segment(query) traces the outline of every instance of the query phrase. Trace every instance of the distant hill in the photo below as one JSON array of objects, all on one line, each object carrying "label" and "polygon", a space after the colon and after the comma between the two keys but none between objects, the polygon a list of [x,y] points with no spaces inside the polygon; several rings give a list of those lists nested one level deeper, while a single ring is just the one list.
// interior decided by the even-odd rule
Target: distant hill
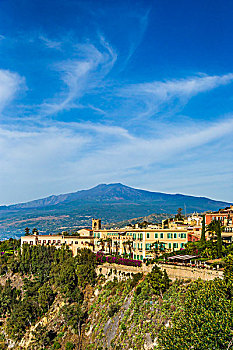
[{"label": "distant hill", "polygon": [[87,190],[83,190],[71,193],[58,195],[54,195],[44,198],[24,203],[0,207],[2,210],[15,210],[26,209],[41,208],[61,205],[62,204],[72,203],[73,205],[82,201],[84,205],[87,202],[113,202],[118,203],[131,202],[135,203],[147,201],[153,202],[153,206],[157,207],[159,211],[166,211],[171,213],[179,207],[184,207],[184,203],[186,206],[188,211],[198,210],[196,211],[215,210],[221,207],[229,205],[227,202],[216,201],[205,197],[198,197],[179,194],[169,194],[158,192],[153,192],[134,188],[118,183],[112,184],[101,184],[93,188]]},{"label": "distant hill", "polygon": [[203,197],[190,196],[179,194],[169,194],[142,190],[129,187],[119,183],[112,184],[101,184],[93,188],[76,192],[52,196],[24,203],[0,207],[0,234],[7,234],[7,236],[13,233],[22,234],[22,230],[27,226],[31,227],[36,227],[42,232],[54,232],[85,226],[91,225],[91,217],[97,217],[101,218],[105,224],[118,221],[128,220],[132,218],[142,217],[150,215],[152,213],[173,215],[179,207],[186,208],[187,213],[214,210],[228,206],[230,203],[218,201]]}]

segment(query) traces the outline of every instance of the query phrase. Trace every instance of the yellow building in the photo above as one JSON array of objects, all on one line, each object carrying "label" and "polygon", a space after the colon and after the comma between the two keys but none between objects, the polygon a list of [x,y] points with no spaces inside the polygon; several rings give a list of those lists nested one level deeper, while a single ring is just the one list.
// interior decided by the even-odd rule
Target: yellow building
[{"label": "yellow building", "polygon": [[188,226],[180,227],[173,225],[169,228],[135,228],[129,227],[118,229],[101,229],[101,220],[94,219],[96,220],[92,220],[92,229],[82,229],[77,232],[77,236],[51,235],[33,235],[21,237],[21,244],[26,243],[32,245],[44,244],[45,245],[53,245],[58,248],[66,244],[72,251],[75,256],[78,250],[84,248],[89,248],[95,252],[102,251],[107,254],[127,255],[134,259],[140,260],[153,258],[157,254],[167,251],[167,252],[182,249],[188,241],[191,241],[194,234],[194,230]]}]

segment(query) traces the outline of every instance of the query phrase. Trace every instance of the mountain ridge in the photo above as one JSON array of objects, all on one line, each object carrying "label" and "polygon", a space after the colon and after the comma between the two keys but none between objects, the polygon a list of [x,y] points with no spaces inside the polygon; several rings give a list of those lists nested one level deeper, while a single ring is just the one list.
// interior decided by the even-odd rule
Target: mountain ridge
[{"label": "mountain ridge", "polygon": [[86,190],[81,190],[73,192],[45,197],[26,202],[0,206],[0,209],[3,210],[33,209],[59,205],[67,203],[71,203],[75,201],[87,200],[96,201],[102,200],[111,201],[140,201],[151,200],[161,202],[167,201],[169,199],[179,199],[198,200],[196,199],[208,201],[212,203],[219,203],[220,206],[225,205],[231,204],[231,203],[223,201],[214,200],[207,197],[187,195],[178,193],[174,194],[137,189],[124,185],[120,183],[112,183],[110,184],[100,184],[96,186]]}]

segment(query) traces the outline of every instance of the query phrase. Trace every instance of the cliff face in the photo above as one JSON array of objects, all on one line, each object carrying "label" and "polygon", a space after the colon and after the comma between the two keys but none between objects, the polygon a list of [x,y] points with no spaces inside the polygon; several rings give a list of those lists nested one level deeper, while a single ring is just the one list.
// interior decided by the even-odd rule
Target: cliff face
[{"label": "cliff face", "polygon": [[[15,341],[9,338],[4,330],[4,323],[1,329],[2,336],[5,340],[2,344],[2,349],[13,349],[17,350],[24,349],[30,350],[34,349],[87,349],[91,350],[110,349],[153,349],[157,344],[157,334],[161,326],[167,323],[169,318],[169,312],[163,312],[166,303],[166,310],[169,309],[167,297],[165,293],[163,299],[154,293],[145,278],[142,274],[123,274],[117,278],[114,269],[107,276],[99,275],[95,288],[87,285],[84,291],[84,298],[83,309],[85,309],[86,316],[81,328],[81,333],[74,330],[65,320],[62,312],[64,305],[73,306],[59,294],[57,296],[45,315],[36,321],[36,323],[28,328],[25,334],[19,341]],[[71,344],[69,348],[67,344]]]}]

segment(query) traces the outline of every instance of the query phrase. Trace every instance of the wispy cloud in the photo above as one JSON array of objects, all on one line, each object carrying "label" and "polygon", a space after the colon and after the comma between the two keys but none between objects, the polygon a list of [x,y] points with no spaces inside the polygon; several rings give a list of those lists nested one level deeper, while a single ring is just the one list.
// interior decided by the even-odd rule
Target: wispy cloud
[{"label": "wispy cloud", "polygon": [[[179,132],[174,128],[172,136],[165,135],[148,139],[146,135],[136,136],[131,135],[128,131],[120,127],[94,123],[63,123],[45,122],[40,125],[34,126],[7,128],[0,127],[0,165],[1,169],[0,180],[6,186],[16,187],[12,195],[17,201],[17,190],[22,197],[20,187],[28,183],[34,188],[38,188],[37,192],[33,189],[33,197],[39,197],[54,193],[59,193],[61,187],[63,192],[89,186],[99,182],[122,181],[136,183],[141,179],[147,179],[147,173],[156,175],[153,169],[164,164],[175,163],[173,167],[177,173],[184,168],[185,159],[180,163],[175,161],[187,156],[187,154],[194,155],[201,148],[209,159],[216,159],[216,149],[211,150],[210,144],[220,143],[226,159],[221,166],[225,166],[230,154],[223,140],[229,139],[233,131],[233,117],[213,124],[207,123],[191,128]],[[208,168],[201,176],[207,176]],[[17,169],[17,178],[15,178],[15,169]],[[229,171],[233,168],[228,163]],[[33,199],[25,196],[24,200]],[[64,187],[64,183],[68,185]]]},{"label": "wispy cloud", "polygon": [[126,67],[134,54],[136,50],[141,43],[142,41],[148,25],[150,10],[147,10],[143,15],[139,14],[134,15],[134,16],[137,20],[138,24],[137,36],[136,39],[132,40],[130,40],[129,51],[127,56],[124,62],[121,67],[121,71],[123,71]]},{"label": "wispy cloud", "polygon": [[61,49],[62,43],[61,41],[53,40],[47,37],[48,36],[40,35],[39,38],[47,48],[59,50]]},{"label": "wispy cloud", "polygon": [[122,97],[131,100],[133,109],[139,103],[143,104],[143,108],[139,112],[140,117],[150,117],[164,109],[173,107],[177,104],[181,106],[185,105],[189,100],[191,98],[196,95],[216,88],[222,85],[227,85],[233,81],[233,74],[231,73],[221,76],[212,76],[204,75],[198,76],[177,80],[177,79],[162,81],[147,82],[138,84],[132,84],[122,88],[118,94]]},{"label": "wispy cloud", "polygon": [[117,55],[109,44],[105,41],[104,37],[100,37],[100,47],[99,49],[91,43],[82,44],[78,44],[74,46],[76,58],[66,60],[55,65],[54,68],[60,73],[61,79],[67,88],[57,97],[52,100],[44,102],[41,107],[44,114],[55,114],[63,110],[82,107],[80,100],[83,95],[94,91],[97,87],[100,88],[104,84],[103,79],[111,70],[117,58]]},{"label": "wispy cloud", "polygon": [[0,69],[0,112],[2,112],[6,105],[10,103],[16,95],[21,89],[25,88],[25,79],[18,74],[13,72],[11,72],[8,70],[4,70]]}]

